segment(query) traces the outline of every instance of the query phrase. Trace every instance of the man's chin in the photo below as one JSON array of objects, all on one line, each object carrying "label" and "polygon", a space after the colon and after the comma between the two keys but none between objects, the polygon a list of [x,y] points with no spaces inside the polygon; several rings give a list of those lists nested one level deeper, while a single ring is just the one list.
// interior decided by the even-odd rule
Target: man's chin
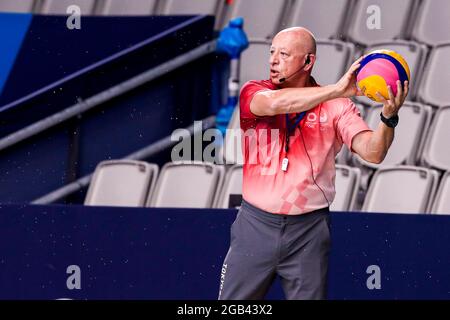
[{"label": "man's chin", "polygon": [[275,84],[280,84],[279,77],[270,77],[271,82]]}]

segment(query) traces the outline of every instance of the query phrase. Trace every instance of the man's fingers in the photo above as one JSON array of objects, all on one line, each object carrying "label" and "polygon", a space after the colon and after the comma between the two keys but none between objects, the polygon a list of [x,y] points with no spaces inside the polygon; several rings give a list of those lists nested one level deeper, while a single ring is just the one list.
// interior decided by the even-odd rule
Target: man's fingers
[{"label": "man's fingers", "polygon": [[391,102],[392,103],[396,102],[395,101],[395,98],[393,94],[392,90],[390,86],[387,87],[388,91],[389,99]]},{"label": "man's fingers", "polygon": [[397,89],[397,93],[393,100],[392,101],[395,106],[397,106],[401,105],[403,97],[403,91],[401,83],[402,82],[398,80],[397,82],[396,80]]},{"label": "man's fingers", "polygon": [[384,105],[385,103],[386,105],[387,101],[379,92],[376,92],[376,95]]},{"label": "man's fingers", "polygon": [[409,90],[409,83],[410,82],[406,81],[404,83],[404,88],[403,93],[404,95],[403,99],[405,99],[408,94]]},{"label": "man's fingers", "polygon": [[355,61],[354,65],[353,63],[349,69],[349,71],[353,71],[352,72],[356,70],[360,67],[360,63],[356,63]]},{"label": "man's fingers", "polygon": [[397,83],[397,97],[402,97],[403,95],[403,88],[400,80],[398,80]]},{"label": "man's fingers", "polygon": [[353,70],[352,72],[356,70],[360,67],[360,62],[362,61],[363,57],[362,55],[360,58],[359,58],[355,61],[353,63],[349,69],[350,70],[348,71]]},{"label": "man's fingers", "polygon": [[362,56],[358,58],[354,63],[355,64],[360,63],[365,56]]},{"label": "man's fingers", "polygon": [[356,70],[358,70],[359,66],[359,65],[355,65],[357,66],[353,67],[349,70],[349,74],[352,75],[356,75]]},{"label": "man's fingers", "polygon": [[352,76],[356,76],[356,71],[360,68],[360,64],[354,64],[356,65],[352,65],[347,72],[347,75]]}]

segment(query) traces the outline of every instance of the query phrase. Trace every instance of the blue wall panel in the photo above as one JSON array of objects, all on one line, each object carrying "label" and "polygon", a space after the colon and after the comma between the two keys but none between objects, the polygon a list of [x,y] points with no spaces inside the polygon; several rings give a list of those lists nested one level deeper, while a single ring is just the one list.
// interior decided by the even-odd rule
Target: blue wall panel
[{"label": "blue wall panel", "polygon": [[34,136],[24,143],[20,143],[1,152],[0,161],[0,198],[3,203],[21,203],[36,199],[46,194],[50,190],[54,190],[63,186],[68,183],[67,173],[70,144],[69,133],[69,129],[60,126],[52,129],[41,134]]},{"label": "blue wall panel", "polygon": [[[0,205],[0,233],[5,241],[0,241],[0,299],[52,299],[61,298],[84,299],[217,299],[221,266],[228,247],[230,226],[236,214],[236,210],[188,209],[123,208],[70,206],[56,205],[52,206]],[[447,246],[450,240],[450,216],[424,215],[400,215],[349,213],[339,212],[331,215],[332,244],[329,278],[329,298],[334,299],[450,299],[450,251]],[[69,275],[65,272],[69,265],[78,265],[81,270],[81,289],[69,290],[65,284]],[[365,284],[370,275],[365,272],[369,265],[378,265],[381,270],[381,288],[370,290]],[[283,293],[278,283],[268,296],[272,299],[284,299]]]},{"label": "blue wall panel", "polygon": [[0,102],[2,97],[3,88],[7,80],[16,59],[17,55],[20,50],[23,41],[26,35],[33,16],[30,14],[26,14],[0,13],[0,90]]}]

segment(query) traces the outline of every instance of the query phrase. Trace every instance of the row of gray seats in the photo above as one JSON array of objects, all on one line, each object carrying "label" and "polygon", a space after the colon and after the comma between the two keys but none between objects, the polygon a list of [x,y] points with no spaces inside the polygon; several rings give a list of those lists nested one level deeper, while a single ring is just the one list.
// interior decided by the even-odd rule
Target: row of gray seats
[{"label": "row of gray seats", "polygon": [[165,0],[163,1],[153,0],[57,0],[2,0],[0,3],[0,10],[8,12],[30,12],[46,14],[60,14],[65,15],[68,7],[72,5],[76,5],[81,8],[81,13],[88,15],[94,14],[107,15],[140,15],[163,14],[175,14],[204,13],[214,14],[219,1],[213,0],[209,1],[197,0],[184,1],[174,0]]},{"label": "row of gray seats", "polygon": [[[239,205],[242,191],[242,165],[236,165],[229,167],[202,162],[190,162],[166,163],[159,174],[158,165],[132,160],[110,160],[99,163],[95,171],[86,196],[85,205],[155,207],[227,208]],[[372,212],[407,213],[431,213],[450,214],[450,171],[444,175],[438,188],[439,176],[436,170],[411,166],[391,166],[377,170],[372,180],[361,211]],[[359,184],[360,174],[359,169],[337,164],[336,169],[336,197],[331,206],[331,211],[354,211]]]},{"label": "row of gray seats", "polygon": [[[108,160],[98,164],[92,178],[85,200],[85,205],[130,206],[169,207],[228,208],[228,197],[221,194],[230,194],[242,180],[242,166],[238,165],[228,168],[225,180],[225,166],[216,165],[205,162],[173,162],[165,164],[159,173],[159,166],[141,161],[127,160]],[[243,193],[239,190],[238,194]]]},{"label": "row of gray seats", "polygon": [[361,172],[358,168],[340,165],[336,165],[336,197],[331,209],[337,211],[350,211],[355,210],[365,212],[410,213],[425,213],[450,214],[450,171],[445,173],[439,183],[439,171],[422,167],[410,166],[403,165],[397,166],[387,166],[377,169],[373,176],[368,189],[364,196],[362,206],[358,206],[357,199],[358,190],[360,186]]},{"label": "row of gray seats", "polygon": [[201,14],[216,15],[217,18],[221,17],[220,13],[223,8],[223,1],[217,0],[128,0],[29,0],[2,0],[0,3],[0,12],[32,12],[42,14],[53,14],[66,15],[68,6],[76,5],[81,9],[81,14],[90,15],[178,15]]},{"label": "row of gray seats", "polygon": [[296,25],[302,25],[312,30],[318,39],[344,39],[367,46],[382,41],[397,39],[411,39],[429,45],[435,45],[450,41],[450,20],[448,16],[450,9],[450,2],[446,0],[319,0],[236,0],[230,1],[218,0],[60,0],[1,0],[0,11],[37,12],[47,14],[66,14],[66,8],[73,4],[78,5],[85,14],[115,15],[138,14],[209,14],[216,15],[219,29],[231,18],[242,16],[246,19],[246,30],[251,39],[270,39],[280,29]]}]

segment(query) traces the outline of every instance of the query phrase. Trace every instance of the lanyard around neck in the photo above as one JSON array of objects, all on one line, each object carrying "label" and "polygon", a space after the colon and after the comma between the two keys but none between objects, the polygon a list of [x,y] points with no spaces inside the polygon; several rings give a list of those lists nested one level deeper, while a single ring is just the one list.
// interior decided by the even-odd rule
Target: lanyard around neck
[{"label": "lanyard around neck", "polygon": [[289,147],[289,137],[292,131],[295,130],[295,129],[303,118],[305,116],[306,112],[301,112],[296,118],[292,127],[290,126],[289,115],[290,114],[285,114],[286,124],[286,133],[285,137],[286,142],[285,145],[285,149],[286,153],[288,153]]}]

